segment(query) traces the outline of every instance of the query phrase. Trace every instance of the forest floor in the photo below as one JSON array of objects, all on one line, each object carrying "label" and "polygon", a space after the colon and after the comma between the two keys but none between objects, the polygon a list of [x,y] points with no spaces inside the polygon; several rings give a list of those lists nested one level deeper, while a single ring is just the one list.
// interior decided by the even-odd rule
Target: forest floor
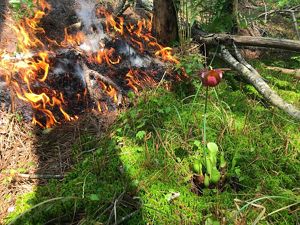
[{"label": "forest floor", "polygon": [[[239,76],[233,71],[224,73],[224,79],[218,87],[209,90],[207,125],[207,140],[217,143],[227,162],[226,177],[221,187],[195,188],[193,165],[203,152],[202,140],[203,136],[202,128],[205,97],[205,90],[197,78],[174,84],[170,91],[159,86],[129,97],[130,107],[116,112],[104,114],[90,112],[75,121],[44,130],[32,125],[17,113],[7,113],[1,106],[0,116],[0,223],[23,224],[211,224],[300,224],[299,208],[300,198],[299,182],[300,178],[300,129],[299,122],[292,119],[282,112],[268,104],[251,85],[239,80]],[[300,64],[295,55],[278,52],[264,52],[259,58],[250,62],[280,95],[286,100],[300,107],[300,81],[293,76],[267,70],[265,66],[277,66],[298,69]],[[16,51],[16,42],[8,31],[7,23],[2,23],[1,48]],[[200,56],[193,54],[181,59],[181,66],[194,70]],[[54,23],[49,23],[47,27],[52,27],[54,35],[66,25],[62,24],[56,28]],[[214,67],[224,67],[223,63],[215,60]]]}]

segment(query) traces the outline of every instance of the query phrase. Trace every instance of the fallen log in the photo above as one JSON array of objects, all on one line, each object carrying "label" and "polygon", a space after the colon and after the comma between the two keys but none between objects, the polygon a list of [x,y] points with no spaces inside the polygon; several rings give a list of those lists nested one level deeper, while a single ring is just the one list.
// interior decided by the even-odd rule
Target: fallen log
[{"label": "fallen log", "polygon": [[267,66],[266,69],[278,72],[282,72],[280,73],[286,74],[293,75],[295,78],[300,80],[300,69],[291,69],[283,68],[279,67]]},{"label": "fallen log", "polygon": [[228,51],[224,45],[220,46],[221,50],[221,54],[222,59],[226,62],[233,68],[240,73],[240,75],[250,82],[261,95],[269,102],[273,105],[279,108],[294,118],[300,120],[300,110],[293,105],[285,101],[271,88],[254,68],[249,64],[245,60],[241,55],[233,42],[233,46],[235,51],[235,57]]},{"label": "fallen log", "polygon": [[286,50],[300,52],[300,41],[285,39],[281,39],[264,37],[244,36],[225,34],[220,33],[222,34],[211,34],[204,36],[198,35],[194,36],[194,40],[198,42],[207,44],[208,45],[217,45],[221,44],[226,45],[230,45],[234,42],[236,45],[241,46],[251,46],[260,47],[273,48]]}]

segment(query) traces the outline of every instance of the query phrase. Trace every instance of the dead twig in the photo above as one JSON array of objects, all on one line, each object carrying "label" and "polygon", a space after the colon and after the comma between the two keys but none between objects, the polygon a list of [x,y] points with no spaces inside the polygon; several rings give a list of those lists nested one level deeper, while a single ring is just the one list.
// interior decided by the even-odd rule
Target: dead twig
[{"label": "dead twig", "polygon": [[120,203],[124,196],[125,192],[124,190],[118,197],[114,199],[110,207],[108,208],[112,208],[109,218],[107,222],[107,224],[110,224],[110,222],[113,216],[114,216],[115,222],[114,224],[117,224],[117,205]]},{"label": "dead twig", "polygon": [[297,19],[295,15],[295,11],[293,10],[291,10],[289,11],[292,17],[293,22],[296,33],[299,40],[300,40],[300,35],[298,27]]},{"label": "dead twig", "polygon": [[132,4],[127,3],[129,4],[127,4],[115,15],[118,17],[122,15],[131,5]]},{"label": "dead twig", "polygon": [[11,175],[13,174],[5,174],[1,173],[0,175],[7,176],[14,176],[27,179],[62,179],[66,176],[62,175],[58,175],[46,174],[25,174],[19,173]]},{"label": "dead twig", "polygon": [[117,99],[117,103],[116,103],[118,106],[121,105],[122,99],[122,91],[120,87],[108,77],[104,76],[98,72],[94,70],[90,69],[85,65],[87,64],[82,64],[82,67],[84,72],[84,76],[86,83],[87,87],[92,98],[94,98],[95,101],[99,100],[100,98],[99,94],[94,91],[95,86],[95,82],[93,82],[90,76],[92,75],[94,78],[94,80],[99,80],[106,84],[106,85],[110,85],[111,87],[115,88],[118,93]]},{"label": "dead twig", "polygon": [[267,16],[265,15],[269,16],[276,13],[281,14],[288,14],[291,12],[289,11],[299,12],[300,8],[300,5],[299,5],[292,7],[288,9],[278,10],[273,9],[275,10],[266,11],[265,9],[265,12],[260,14],[257,17],[259,18]]}]

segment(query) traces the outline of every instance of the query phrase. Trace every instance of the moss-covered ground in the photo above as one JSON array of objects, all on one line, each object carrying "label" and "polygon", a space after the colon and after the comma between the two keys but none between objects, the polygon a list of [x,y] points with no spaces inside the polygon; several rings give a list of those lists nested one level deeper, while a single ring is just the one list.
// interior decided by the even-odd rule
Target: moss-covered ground
[{"label": "moss-covered ground", "polygon": [[[131,95],[132,107],[121,112],[116,123],[100,140],[90,141],[96,137],[82,135],[80,142],[94,143],[89,145],[78,145],[74,143],[74,156],[79,161],[62,181],[52,180],[49,184],[18,198],[16,210],[8,216],[7,221],[16,224],[70,224],[74,223],[85,224],[119,223],[126,224],[237,224],[253,223],[266,224],[299,224],[299,193],[300,167],[299,158],[300,146],[299,123],[265,102],[252,87],[234,79],[237,75],[233,72],[227,72],[223,81],[217,88],[209,90],[207,125],[207,140],[216,142],[225,155],[227,166],[226,181],[221,190],[204,188],[197,195],[191,191],[192,186],[191,179],[193,173],[191,166],[197,157],[201,156],[202,126],[205,94],[205,90],[198,81],[175,85],[171,92],[159,87],[151,90],[145,90],[139,97]],[[265,70],[262,62],[254,62],[255,66],[277,91],[287,100],[300,107],[300,83],[291,76]],[[173,193],[180,194],[175,199],[169,200]],[[87,153],[81,153],[90,149],[95,149]]]}]

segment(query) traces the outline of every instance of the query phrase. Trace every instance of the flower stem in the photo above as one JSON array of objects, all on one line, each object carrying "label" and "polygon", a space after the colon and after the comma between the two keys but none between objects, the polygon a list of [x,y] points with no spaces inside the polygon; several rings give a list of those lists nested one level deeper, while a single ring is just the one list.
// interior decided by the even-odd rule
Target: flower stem
[{"label": "flower stem", "polygon": [[203,140],[204,148],[205,150],[206,142],[206,118],[207,110],[208,94],[208,85],[206,88],[205,104],[204,114],[203,123]]}]

